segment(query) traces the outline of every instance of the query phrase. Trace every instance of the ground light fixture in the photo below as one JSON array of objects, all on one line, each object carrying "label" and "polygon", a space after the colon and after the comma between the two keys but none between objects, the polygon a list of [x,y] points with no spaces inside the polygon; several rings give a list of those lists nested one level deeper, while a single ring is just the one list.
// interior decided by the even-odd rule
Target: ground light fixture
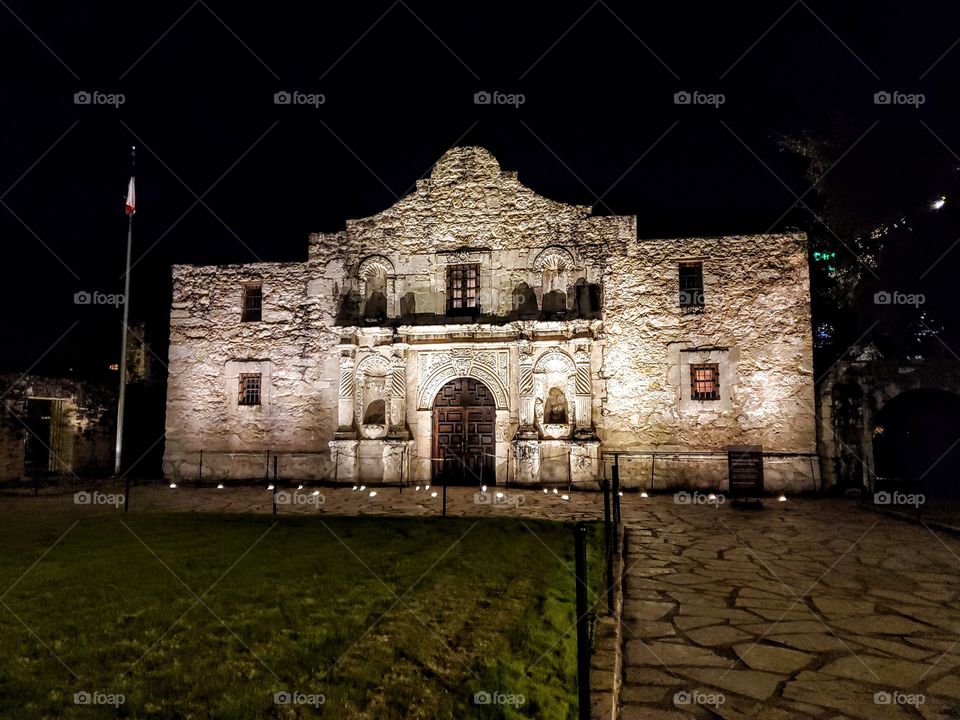
[{"label": "ground light fixture", "polygon": [[175,483],[170,483],[169,487],[172,489],[175,489],[177,486],[177,484]]},{"label": "ground light fixture", "polygon": [[299,484],[297,489],[299,490],[303,490],[304,488],[305,487],[301,484]]},{"label": "ground light fixture", "polygon": [[645,491],[641,491],[640,496],[642,498],[648,498],[649,496],[647,492]]},{"label": "ground light fixture", "polygon": [[274,490],[275,488],[276,487],[272,484],[270,484],[267,486],[267,490],[270,491]]},{"label": "ground light fixture", "polygon": [[370,491],[369,496],[370,498],[377,496],[377,491],[373,490],[374,491]]},{"label": "ground light fixture", "polygon": [[487,487],[486,485],[482,485],[481,488],[481,492],[485,493],[487,491]]},{"label": "ground light fixture", "polygon": [[436,498],[438,495],[439,494],[435,491],[431,492],[431,498]]},{"label": "ground light fixture", "polygon": [[570,495],[564,494],[560,496],[560,499],[565,501],[569,501],[569,496]]},{"label": "ground light fixture", "polygon": [[787,501],[787,497],[783,494],[781,494],[778,499],[778,503],[779,502],[783,503]]},{"label": "ground light fixture", "polygon": [[223,483],[218,483],[217,488],[218,489],[224,489],[224,487]]}]

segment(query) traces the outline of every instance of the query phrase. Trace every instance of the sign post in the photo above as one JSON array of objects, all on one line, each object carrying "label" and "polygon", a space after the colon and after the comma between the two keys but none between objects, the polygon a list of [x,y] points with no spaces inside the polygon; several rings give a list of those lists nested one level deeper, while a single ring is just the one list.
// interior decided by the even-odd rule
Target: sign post
[{"label": "sign post", "polygon": [[762,507],[760,500],[764,492],[763,461],[762,445],[739,445],[737,446],[728,446],[728,470],[729,494],[733,505],[750,505],[758,507]]}]

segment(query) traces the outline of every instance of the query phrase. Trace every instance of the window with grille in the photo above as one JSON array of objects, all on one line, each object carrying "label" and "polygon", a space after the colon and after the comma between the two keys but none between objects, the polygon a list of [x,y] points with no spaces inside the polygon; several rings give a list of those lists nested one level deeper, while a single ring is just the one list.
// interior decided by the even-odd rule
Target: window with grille
[{"label": "window with grille", "polygon": [[242,322],[254,322],[261,321],[262,317],[262,285],[258,283],[244,285],[243,292]]},{"label": "window with grille", "polygon": [[704,305],[703,262],[684,262],[679,264],[679,305],[685,309],[702,309]]},{"label": "window with grille", "polygon": [[691,400],[719,400],[719,365],[714,363],[708,364],[694,364],[690,365],[691,380]]},{"label": "window with grille", "polygon": [[239,390],[238,405],[261,405],[261,374],[241,374],[239,381]]},{"label": "window with grille", "polygon": [[480,273],[478,264],[459,264],[447,266],[447,315],[455,315],[474,314],[479,313]]}]

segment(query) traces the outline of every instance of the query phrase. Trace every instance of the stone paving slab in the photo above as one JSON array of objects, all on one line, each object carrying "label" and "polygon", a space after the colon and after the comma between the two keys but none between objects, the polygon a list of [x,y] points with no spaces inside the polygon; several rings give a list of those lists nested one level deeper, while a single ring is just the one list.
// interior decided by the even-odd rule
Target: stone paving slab
[{"label": "stone paving slab", "polygon": [[[792,499],[785,503],[766,501],[764,510],[738,510],[727,505],[709,506],[676,505],[669,496],[625,499],[623,516],[626,523],[623,718],[781,718],[840,719],[960,718],[960,543],[953,537],[860,510],[849,501]],[[650,635],[651,622],[661,629],[656,637]]]}]

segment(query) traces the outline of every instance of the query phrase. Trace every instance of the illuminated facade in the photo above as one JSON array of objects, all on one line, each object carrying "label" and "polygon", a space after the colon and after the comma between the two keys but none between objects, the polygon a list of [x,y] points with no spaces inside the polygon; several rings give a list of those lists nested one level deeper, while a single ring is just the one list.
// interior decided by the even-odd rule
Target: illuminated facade
[{"label": "illuminated facade", "polygon": [[722,486],[727,444],[761,444],[769,453],[766,471],[770,487],[811,487],[816,449],[808,268],[803,234],[676,239],[638,239],[635,216],[595,216],[589,207],[554,202],[530,190],[483,148],[463,147],[448,151],[413,192],[376,216],[348,221],[343,231],[310,235],[306,262],[174,267],[164,470],[169,478],[196,478],[203,458],[203,477],[260,477],[277,462],[281,476],[370,482],[418,480],[595,483],[611,450],[637,451],[620,465],[625,484]]}]

